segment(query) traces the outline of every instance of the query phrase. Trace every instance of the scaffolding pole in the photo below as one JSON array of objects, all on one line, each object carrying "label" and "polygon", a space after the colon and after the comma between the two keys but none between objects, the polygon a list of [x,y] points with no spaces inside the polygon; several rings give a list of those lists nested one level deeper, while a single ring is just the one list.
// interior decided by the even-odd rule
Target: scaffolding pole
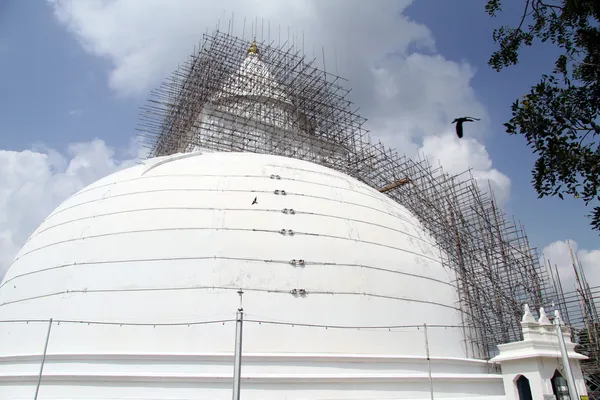
[{"label": "scaffolding pole", "polygon": [[243,313],[242,300],[243,291],[241,289],[237,292],[240,297],[240,306],[236,313],[236,321],[235,344],[234,363],[233,386],[233,400],[240,400],[241,378],[242,348]]},{"label": "scaffolding pole", "polygon": [[570,362],[568,355],[564,338],[560,319],[560,314],[556,310],[555,315],[554,323],[561,354],[564,367],[567,377],[567,382],[571,399],[575,400],[579,399],[579,398]]},{"label": "scaffolding pole", "polygon": [[428,374],[430,390],[430,396],[431,400],[434,400],[434,394],[433,385],[432,374],[431,363],[429,347],[428,336],[427,325],[425,322],[423,326],[424,330],[425,348],[428,367]]},{"label": "scaffolding pole", "polygon": [[46,357],[49,340],[53,321],[53,319],[51,318],[48,325],[47,334],[45,340],[44,348],[41,363],[37,381],[35,394],[34,396],[34,400],[37,400],[41,383],[43,372]]}]

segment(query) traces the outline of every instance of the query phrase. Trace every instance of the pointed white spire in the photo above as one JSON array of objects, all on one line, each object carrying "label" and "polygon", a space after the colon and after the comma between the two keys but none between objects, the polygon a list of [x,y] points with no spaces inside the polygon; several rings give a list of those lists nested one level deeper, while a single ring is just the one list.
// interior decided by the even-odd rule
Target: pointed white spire
[{"label": "pointed white spire", "polygon": [[543,307],[541,307],[539,311],[539,314],[540,316],[538,320],[538,323],[542,325],[550,325],[551,323]]},{"label": "pointed white spire", "polygon": [[251,98],[255,101],[262,102],[268,99],[285,103],[291,105],[291,101],[274,77],[272,76],[267,67],[262,61],[260,51],[255,41],[253,41],[242,64],[236,73],[229,77],[220,91],[213,95],[211,100],[215,101],[226,98],[235,98],[244,97]]},{"label": "pointed white spire", "polygon": [[530,310],[530,308],[528,304],[524,304],[524,312],[523,317],[521,322],[524,323],[531,323],[535,322],[535,319]]}]

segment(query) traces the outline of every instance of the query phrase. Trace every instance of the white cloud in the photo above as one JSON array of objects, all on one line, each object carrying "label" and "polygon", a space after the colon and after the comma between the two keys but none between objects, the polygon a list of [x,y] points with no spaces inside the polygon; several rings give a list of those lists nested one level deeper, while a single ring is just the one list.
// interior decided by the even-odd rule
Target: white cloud
[{"label": "white cloud", "polygon": [[465,138],[458,140],[453,130],[446,129],[446,132],[436,136],[429,136],[425,138],[420,151],[424,153],[433,165],[441,165],[447,173],[458,174],[472,167],[472,176],[477,181],[479,188],[483,191],[488,191],[489,186],[491,186],[497,202],[500,206],[504,205],[508,199],[511,185],[510,179],[492,166],[492,161],[484,146],[479,141],[469,138]]},{"label": "white cloud", "polygon": [[552,266],[556,265],[558,269],[564,292],[575,290],[575,276],[572,265],[572,261],[569,246],[570,244],[574,254],[577,255],[582,266],[587,280],[591,287],[600,285],[600,248],[591,250],[583,249],[579,249],[577,243],[571,240],[557,241],[550,244],[543,249],[543,253],[546,259],[549,260]]},{"label": "white cloud", "polygon": [[478,101],[470,82],[476,72],[467,62],[459,64],[445,59],[439,55],[426,55],[417,53],[395,58],[389,61],[385,68],[374,69],[376,78],[375,95],[378,105],[374,116],[376,120],[381,118],[393,121],[398,130],[415,138],[430,135],[437,135],[447,130],[455,117],[472,115],[483,119],[482,121],[465,125],[466,137],[483,138],[483,132],[489,129],[489,119],[484,106]]},{"label": "white cloud", "polygon": [[133,165],[142,150],[134,143],[122,154],[118,155],[101,140],[96,139],[90,142],[71,144],[64,154],[37,144],[33,149],[19,152],[0,150],[0,280],[4,275],[6,270],[21,246],[47,215],[69,196],[91,183],[119,169]]},{"label": "white cloud", "polygon": [[189,0],[164,1],[160,0],[144,0],[143,5],[137,0],[100,0],[83,2],[71,0],[49,0],[57,17],[78,39],[88,52],[109,59],[114,67],[110,75],[110,85],[121,94],[146,94],[149,87],[154,86],[184,60],[206,31],[211,31],[221,19],[220,29],[227,31],[229,18],[234,12],[234,34],[248,38],[255,36],[260,40],[287,41],[289,28],[291,43],[295,35],[297,44],[301,46],[303,28],[306,53],[313,55],[313,43],[316,47],[315,56],[321,55],[321,44],[329,51],[328,63],[330,71],[336,67],[331,49],[337,48],[338,64],[345,74],[365,78],[368,74],[362,73],[370,62],[378,61],[392,52],[404,53],[410,44],[430,48],[434,42],[427,27],[397,16],[412,2],[404,0],[380,0],[377,7],[361,0],[298,1],[260,0],[224,0],[217,2]]}]

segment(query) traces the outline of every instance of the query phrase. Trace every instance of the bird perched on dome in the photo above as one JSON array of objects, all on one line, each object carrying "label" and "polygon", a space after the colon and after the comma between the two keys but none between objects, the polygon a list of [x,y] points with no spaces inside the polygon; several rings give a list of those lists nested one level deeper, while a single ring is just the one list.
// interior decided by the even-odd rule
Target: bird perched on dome
[{"label": "bird perched on dome", "polygon": [[472,117],[462,117],[460,118],[455,118],[452,122],[453,124],[456,123],[456,133],[459,139],[463,137],[463,128],[462,124],[465,122],[470,122],[479,121],[480,119]]}]

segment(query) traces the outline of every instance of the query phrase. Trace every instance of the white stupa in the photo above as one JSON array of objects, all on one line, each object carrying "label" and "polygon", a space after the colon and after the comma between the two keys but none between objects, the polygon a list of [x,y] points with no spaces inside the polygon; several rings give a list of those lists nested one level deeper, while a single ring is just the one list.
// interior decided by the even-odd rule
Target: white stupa
[{"label": "white stupa", "polygon": [[240,288],[244,316],[241,396],[246,399],[429,399],[432,389],[436,399],[505,399],[502,376],[492,372],[489,362],[467,358],[453,272],[443,267],[440,252],[416,218],[402,205],[347,175],[309,162],[277,156],[246,153],[199,151],[148,160],[98,181],[65,201],[39,226],[20,251],[0,285],[0,328],[0,399],[42,399],[231,399],[236,311],[240,306]]}]

